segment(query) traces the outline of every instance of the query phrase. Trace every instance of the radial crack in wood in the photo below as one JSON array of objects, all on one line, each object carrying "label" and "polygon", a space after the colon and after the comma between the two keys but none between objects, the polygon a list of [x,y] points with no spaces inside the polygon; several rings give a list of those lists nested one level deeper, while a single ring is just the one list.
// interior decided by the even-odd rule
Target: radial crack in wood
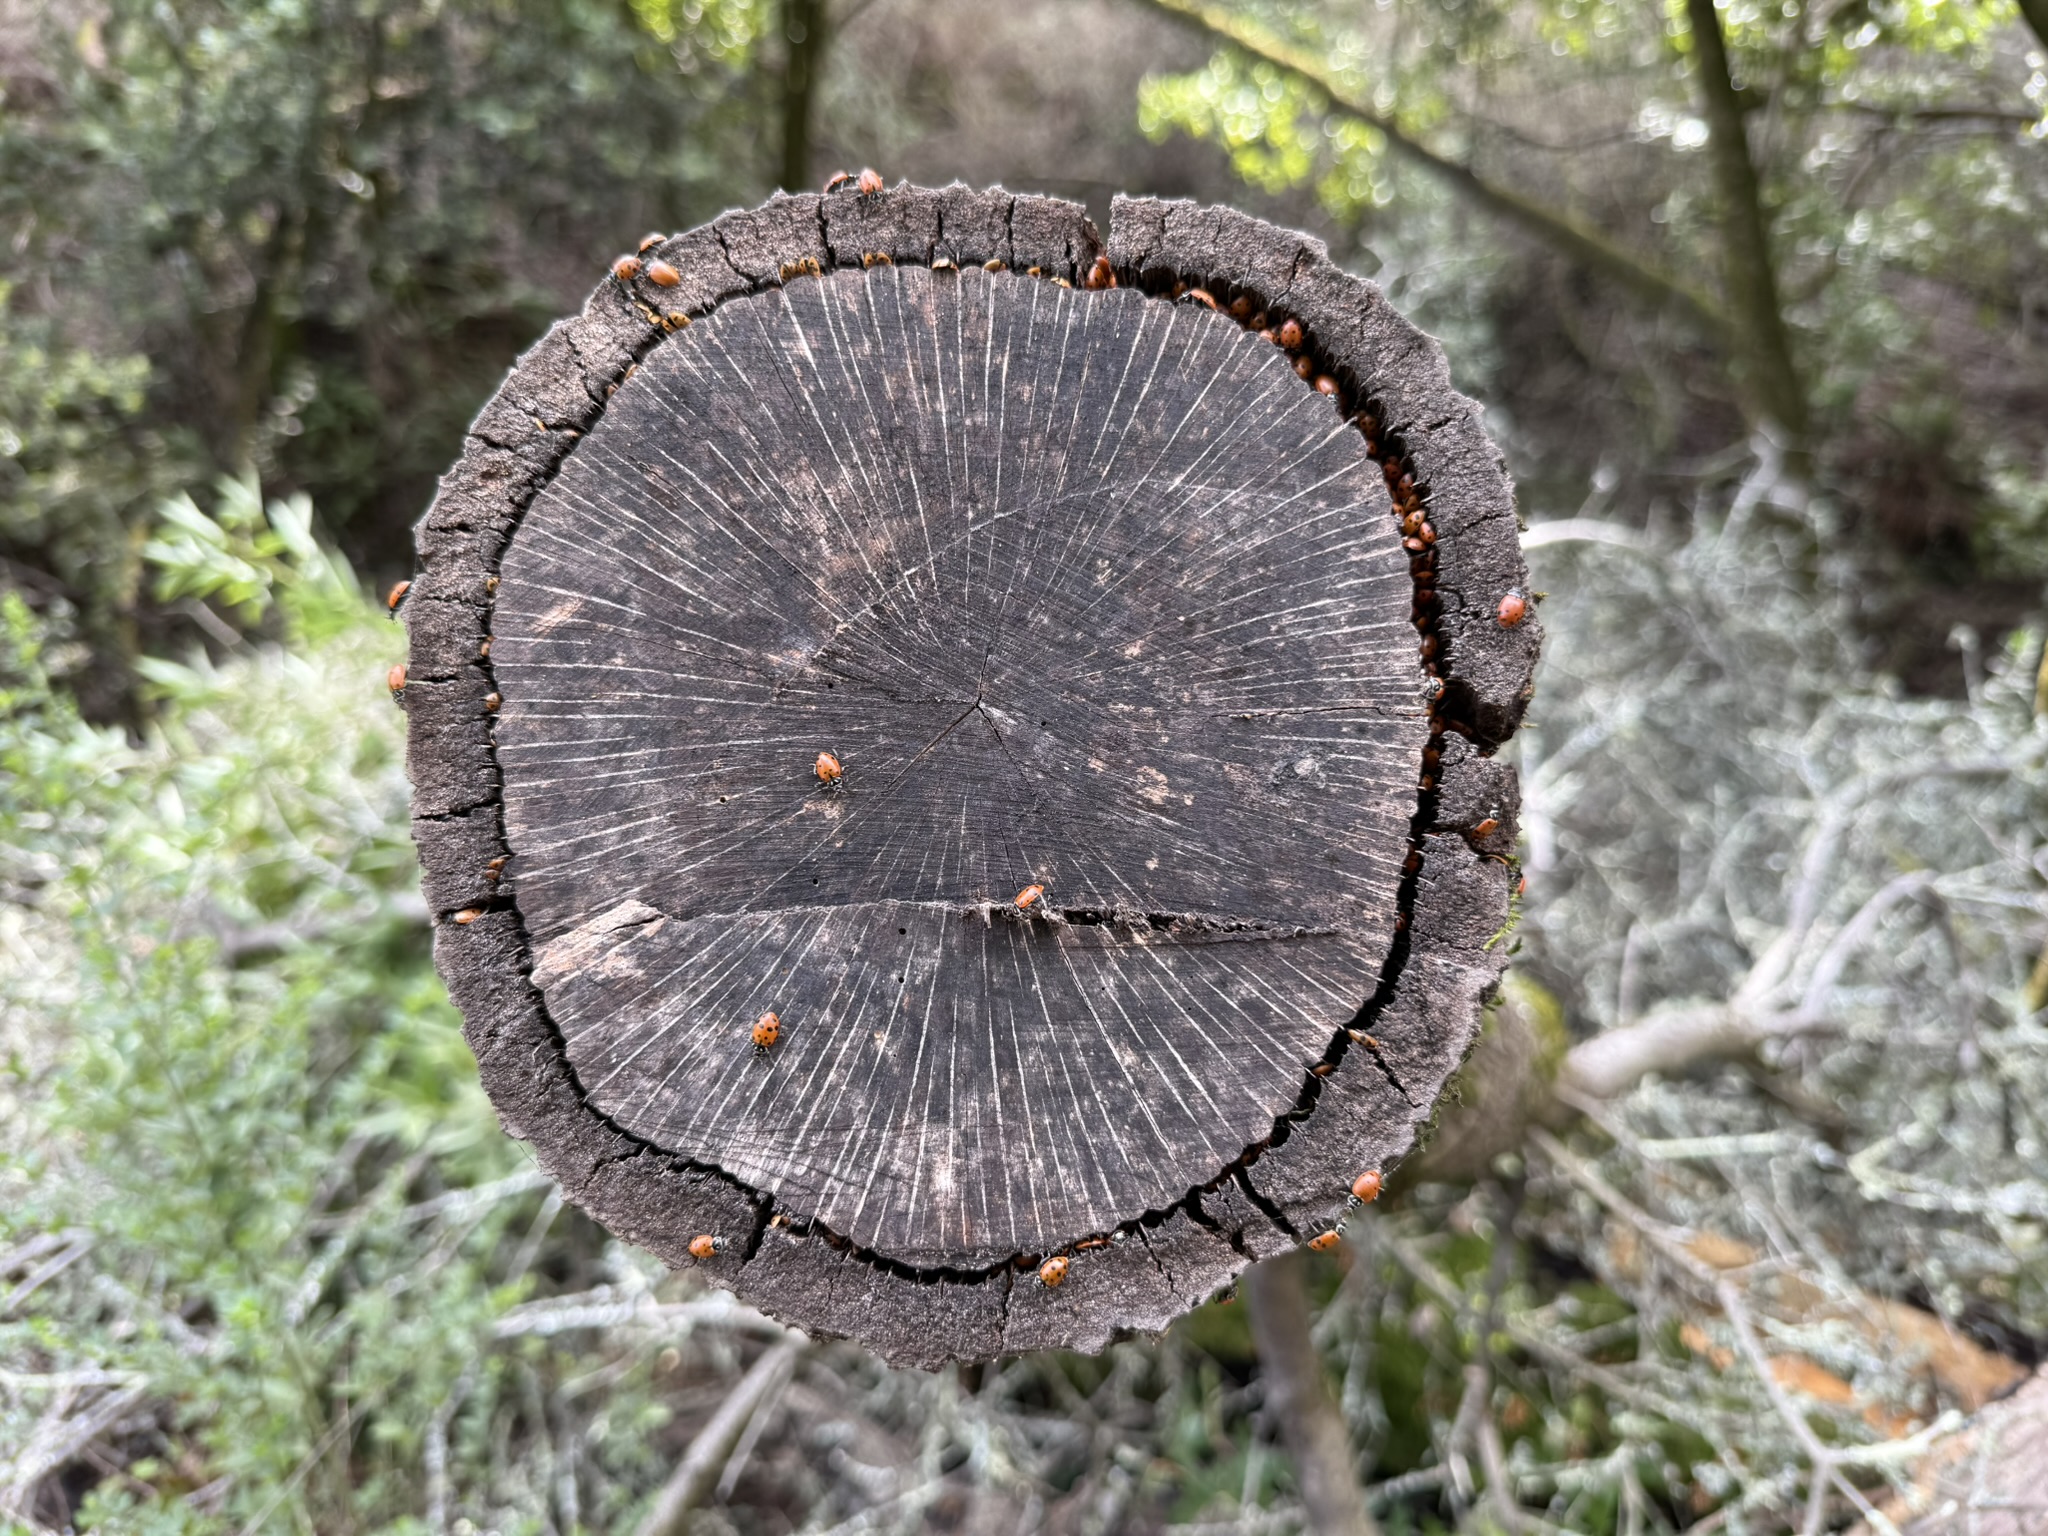
[{"label": "radial crack in wood", "polygon": [[[1215,305],[1169,302],[1186,263],[1142,288],[1074,288],[1101,246],[1073,206],[997,193],[903,188],[854,204],[788,197],[664,244],[695,322],[613,282],[515,369],[424,522],[413,626],[415,827],[431,891],[479,903],[448,914],[436,947],[500,1110],[602,1218],[814,1331],[851,1333],[920,1365],[1048,1343],[1094,1348],[1120,1329],[1163,1326],[1348,1188],[1359,1158],[1397,1158],[1423,1115],[1346,1029],[1399,993],[1398,974],[1506,916],[1501,882],[1470,882],[1450,937],[1408,932],[1422,835],[1434,825],[1497,848],[1513,776],[1457,745],[1452,799],[1431,790],[1461,686],[1482,744],[1513,728],[1534,635],[1460,637],[1474,684],[1437,654],[1410,462],[1360,398],[1306,376],[1360,338],[1318,335],[1294,358]],[[1404,356],[1441,357],[1301,238],[1227,214],[1223,233],[1282,252],[1238,264],[1353,303]],[[1412,1005],[1393,1045],[1431,1096],[1457,1061],[1498,960],[1463,960],[1440,1028]],[[1464,565],[1516,579],[1513,524],[1475,516]],[[1260,1151],[1294,1141],[1277,1206],[1258,1203]],[[1447,432],[1471,431],[1471,407],[1444,388],[1431,408]],[[1442,481],[1503,486],[1496,465],[1450,460]],[[1174,216],[1152,218],[1148,262],[1173,261]],[[1345,1128],[1308,1136],[1332,1090]],[[1070,1260],[1051,1286],[1034,1277],[1048,1255]],[[1002,269],[1031,248],[1039,276]]]}]

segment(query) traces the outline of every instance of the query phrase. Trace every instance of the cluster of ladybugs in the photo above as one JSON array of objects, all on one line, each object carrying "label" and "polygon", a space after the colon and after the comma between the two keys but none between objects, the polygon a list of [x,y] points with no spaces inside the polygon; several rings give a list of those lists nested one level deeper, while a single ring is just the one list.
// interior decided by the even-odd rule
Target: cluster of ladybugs
[{"label": "cluster of ladybugs", "polygon": [[[1342,385],[1330,374],[1318,372],[1307,333],[1296,318],[1274,319],[1243,294],[1225,306],[1204,288],[1176,282],[1171,297],[1200,304],[1230,318],[1287,352],[1298,375],[1337,404],[1365,435],[1370,456],[1381,466],[1399,522],[1403,549],[1409,559],[1413,593],[1411,621],[1419,633],[1431,732],[1423,754],[1422,790],[1432,790],[1442,755],[1442,737],[1447,729],[1469,735],[1468,728],[1441,708],[1447,687],[1439,669],[1436,531],[1429,519],[1413,474],[1383,435],[1383,424],[1370,408],[1353,409]],[[1529,614],[1529,599],[1511,588],[1498,599],[1494,616],[1503,629],[1519,626]],[[1488,816],[1471,829],[1472,837],[1482,839],[1499,829],[1498,817]],[[1098,258],[1096,268],[1108,275],[1106,283],[1098,283],[1092,269],[1088,286],[1114,286],[1106,258]],[[1419,868],[1420,851],[1411,851],[1405,871],[1412,874]],[[1397,926],[1406,927],[1406,914],[1397,917]]]}]

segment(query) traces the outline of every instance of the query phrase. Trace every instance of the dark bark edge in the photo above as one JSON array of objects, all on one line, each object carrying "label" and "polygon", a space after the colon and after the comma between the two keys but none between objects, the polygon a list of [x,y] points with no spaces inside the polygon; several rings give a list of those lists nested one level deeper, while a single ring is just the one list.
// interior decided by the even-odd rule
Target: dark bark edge
[{"label": "dark bark edge", "polygon": [[[502,1121],[574,1200],[610,1229],[680,1266],[695,1235],[717,1234],[724,1248],[700,1267],[766,1312],[814,1334],[854,1336],[894,1363],[923,1367],[1037,1348],[1097,1349],[1123,1333],[1155,1330],[1226,1287],[1250,1261],[1295,1245],[1341,1216],[1353,1177],[1408,1153],[1467,1048],[1505,960],[1517,792],[1513,771],[1490,758],[1521,718],[1539,640],[1535,616],[1506,629],[1492,607],[1507,590],[1526,593],[1510,485],[1471,403],[1452,391],[1440,347],[1395,314],[1375,287],[1334,267],[1320,243],[1226,209],[1118,198],[1107,252],[1078,204],[957,186],[778,197],[658,244],[642,260],[666,262],[679,282],[606,278],[577,317],[557,323],[519,362],[477,420],[416,534],[421,567],[404,604],[412,644],[406,688],[414,829],[435,924],[435,953]],[[984,1271],[909,1271],[777,1210],[756,1190],[623,1133],[585,1103],[539,993],[506,859],[491,722],[494,688],[487,646],[498,562],[521,517],[626,376],[662,339],[723,302],[823,271],[886,261],[1004,266],[1079,287],[1103,253],[1121,281],[1170,301],[1192,286],[1300,323],[1314,367],[1337,379],[1400,503],[1425,508],[1436,538],[1426,563],[1439,601],[1418,613],[1418,638],[1443,684],[1402,896],[1404,921],[1377,991],[1272,1132],[1205,1188],[1070,1253],[1070,1278],[1056,1291],[1036,1284],[1034,1254]]]}]

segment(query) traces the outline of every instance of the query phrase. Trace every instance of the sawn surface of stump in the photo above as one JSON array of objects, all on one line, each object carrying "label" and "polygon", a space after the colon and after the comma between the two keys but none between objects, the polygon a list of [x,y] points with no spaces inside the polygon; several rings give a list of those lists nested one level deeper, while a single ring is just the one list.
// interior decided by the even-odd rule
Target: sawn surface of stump
[{"label": "sawn surface of stump", "polygon": [[443,968],[504,1121],[601,1221],[806,1329],[854,1335],[896,1360],[927,1365],[1158,1327],[1227,1284],[1243,1264],[1328,1227],[1357,1175],[1402,1155],[1465,1051],[1502,956],[1516,792],[1491,755],[1525,702],[1537,624],[1501,604],[1525,599],[1509,490],[1469,404],[1449,390],[1439,352],[1306,239],[1227,211],[1120,199],[1107,253],[1078,208],[1041,198],[908,188],[781,199],[656,246],[521,359],[420,527],[421,571],[406,600],[415,819]]}]

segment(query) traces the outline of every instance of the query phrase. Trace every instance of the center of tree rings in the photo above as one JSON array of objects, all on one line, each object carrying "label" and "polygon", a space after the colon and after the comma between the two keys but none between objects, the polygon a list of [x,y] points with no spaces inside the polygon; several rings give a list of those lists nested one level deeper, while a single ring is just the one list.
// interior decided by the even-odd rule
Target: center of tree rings
[{"label": "center of tree rings", "polygon": [[[1241,1160],[1295,1104],[1307,1075],[1375,990],[1392,941],[1428,723],[1401,530],[1364,437],[1265,340],[1211,310],[1122,288],[1092,293],[1006,272],[878,264],[734,298],[650,351],[528,507],[503,552],[492,620],[493,738],[532,974],[587,1104],[630,1137],[722,1173],[887,1262],[959,1269],[1044,1253],[1170,1207]],[[780,1025],[766,1048],[753,1029],[771,1011]]]}]

